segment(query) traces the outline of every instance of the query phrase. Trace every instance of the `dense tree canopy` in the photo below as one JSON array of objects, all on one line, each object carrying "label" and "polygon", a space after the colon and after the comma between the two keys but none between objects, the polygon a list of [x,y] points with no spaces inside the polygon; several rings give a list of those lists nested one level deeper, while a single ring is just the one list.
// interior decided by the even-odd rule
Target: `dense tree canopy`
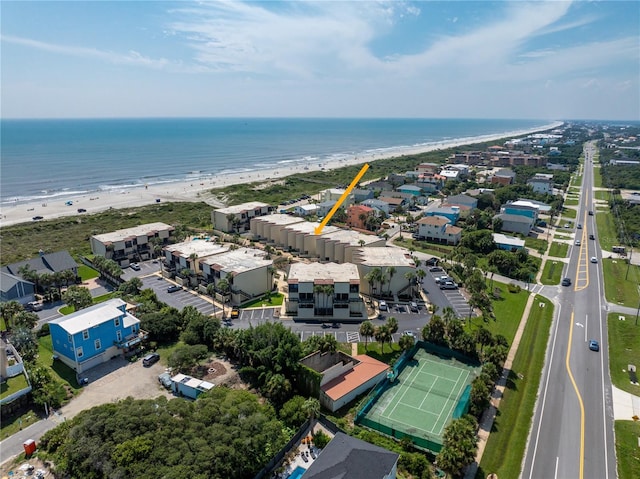
[{"label": "dense tree canopy", "polygon": [[252,478],[287,441],[282,425],[271,407],[260,404],[256,396],[244,391],[237,391],[224,388],[215,388],[194,402],[176,399],[168,401],[164,398],[143,401],[130,398],[115,404],[107,404],[84,411],[75,418],[62,424],[43,436],[39,446],[52,455],[58,474],[70,477],[101,478],[203,478]]}]

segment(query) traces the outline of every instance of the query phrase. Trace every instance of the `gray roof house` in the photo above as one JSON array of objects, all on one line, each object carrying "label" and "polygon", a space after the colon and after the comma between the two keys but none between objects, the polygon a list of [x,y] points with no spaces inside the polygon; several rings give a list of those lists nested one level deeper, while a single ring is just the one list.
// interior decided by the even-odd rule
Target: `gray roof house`
[{"label": "gray roof house", "polygon": [[373,190],[369,189],[355,189],[351,191],[354,196],[355,203],[359,203],[368,199],[370,199],[374,198],[374,194]]},{"label": "gray roof house", "polygon": [[45,274],[51,274],[68,270],[72,270],[77,273],[78,265],[67,251],[61,251],[52,253],[42,254],[38,257],[4,266],[0,270],[17,276],[21,276],[19,270],[24,266],[28,264],[30,269],[35,271],[38,275]]},{"label": "gray roof house", "polygon": [[34,300],[34,285],[32,282],[26,281],[17,276],[4,272],[0,271],[0,302],[5,302],[14,300],[24,304]]},{"label": "gray roof house", "polygon": [[499,218],[503,221],[501,230],[505,232],[519,233],[527,236],[532,229],[535,219],[526,216],[506,213],[502,213],[495,216],[495,218]]},{"label": "gray roof house", "polygon": [[370,207],[379,212],[382,212],[388,215],[390,210],[389,205],[387,202],[376,199],[369,199],[362,202],[362,205]]},{"label": "gray roof house", "polygon": [[338,432],[328,444],[320,453],[316,460],[312,463],[304,474],[304,479],[339,479],[343,478],[354,479],[391,479],[396,477],[399,454],[387,450],[342,433]]}]

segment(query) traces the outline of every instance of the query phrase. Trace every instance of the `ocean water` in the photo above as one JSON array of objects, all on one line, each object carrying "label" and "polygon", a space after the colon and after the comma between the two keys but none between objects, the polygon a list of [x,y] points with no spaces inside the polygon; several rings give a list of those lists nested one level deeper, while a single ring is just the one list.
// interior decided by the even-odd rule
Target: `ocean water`
[{"label": "ocean water", "polygon": [[410,119],[188,119],[1,120],[0,121],[0,199],[2,204],[40,200],[95,191],[118,190],[190,179],[194,180],[237,172],[290,167],[294,164],[318,163],[370,153],[402,152],[403,149],[461,139],[531,129],[550,123],[543,120]]}]

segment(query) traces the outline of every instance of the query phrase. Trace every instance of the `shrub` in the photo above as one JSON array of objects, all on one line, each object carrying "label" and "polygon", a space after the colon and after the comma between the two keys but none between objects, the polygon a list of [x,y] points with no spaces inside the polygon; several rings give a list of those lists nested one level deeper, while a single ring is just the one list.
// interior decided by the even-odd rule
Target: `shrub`
[{"label": "shrub", "polygon": [[323,449],[328,443],[330,439],[329,439],[328,435],[321,430],[319,430],[313,433],[313,441],[316,447]]},{"label": "shrub", "polygon": [[50,335],[50,327],[48,323],[45,323],[37,333],[38,338],[39,337],[42,337]]},{"label": "shrub", "polygon": [[508,286],[508,291],[515,294],[515,293],[519,293],[521,291],[521,287],[518,285],[511,283]]}]

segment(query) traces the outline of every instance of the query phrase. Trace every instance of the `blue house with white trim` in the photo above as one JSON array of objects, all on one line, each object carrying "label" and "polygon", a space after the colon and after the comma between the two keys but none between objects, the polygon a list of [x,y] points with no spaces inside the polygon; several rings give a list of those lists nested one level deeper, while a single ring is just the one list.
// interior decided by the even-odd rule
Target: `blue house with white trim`
[{"label": "blue house with white trim", "polygon": [[63,362],[79,374],[116,356],[133,354],[139,350],[142,342],[149,335],[144,331],[140,330],[140,321],[126,310],[127,303],[118,298],[103,302],[49,322],[54,354]]}]

